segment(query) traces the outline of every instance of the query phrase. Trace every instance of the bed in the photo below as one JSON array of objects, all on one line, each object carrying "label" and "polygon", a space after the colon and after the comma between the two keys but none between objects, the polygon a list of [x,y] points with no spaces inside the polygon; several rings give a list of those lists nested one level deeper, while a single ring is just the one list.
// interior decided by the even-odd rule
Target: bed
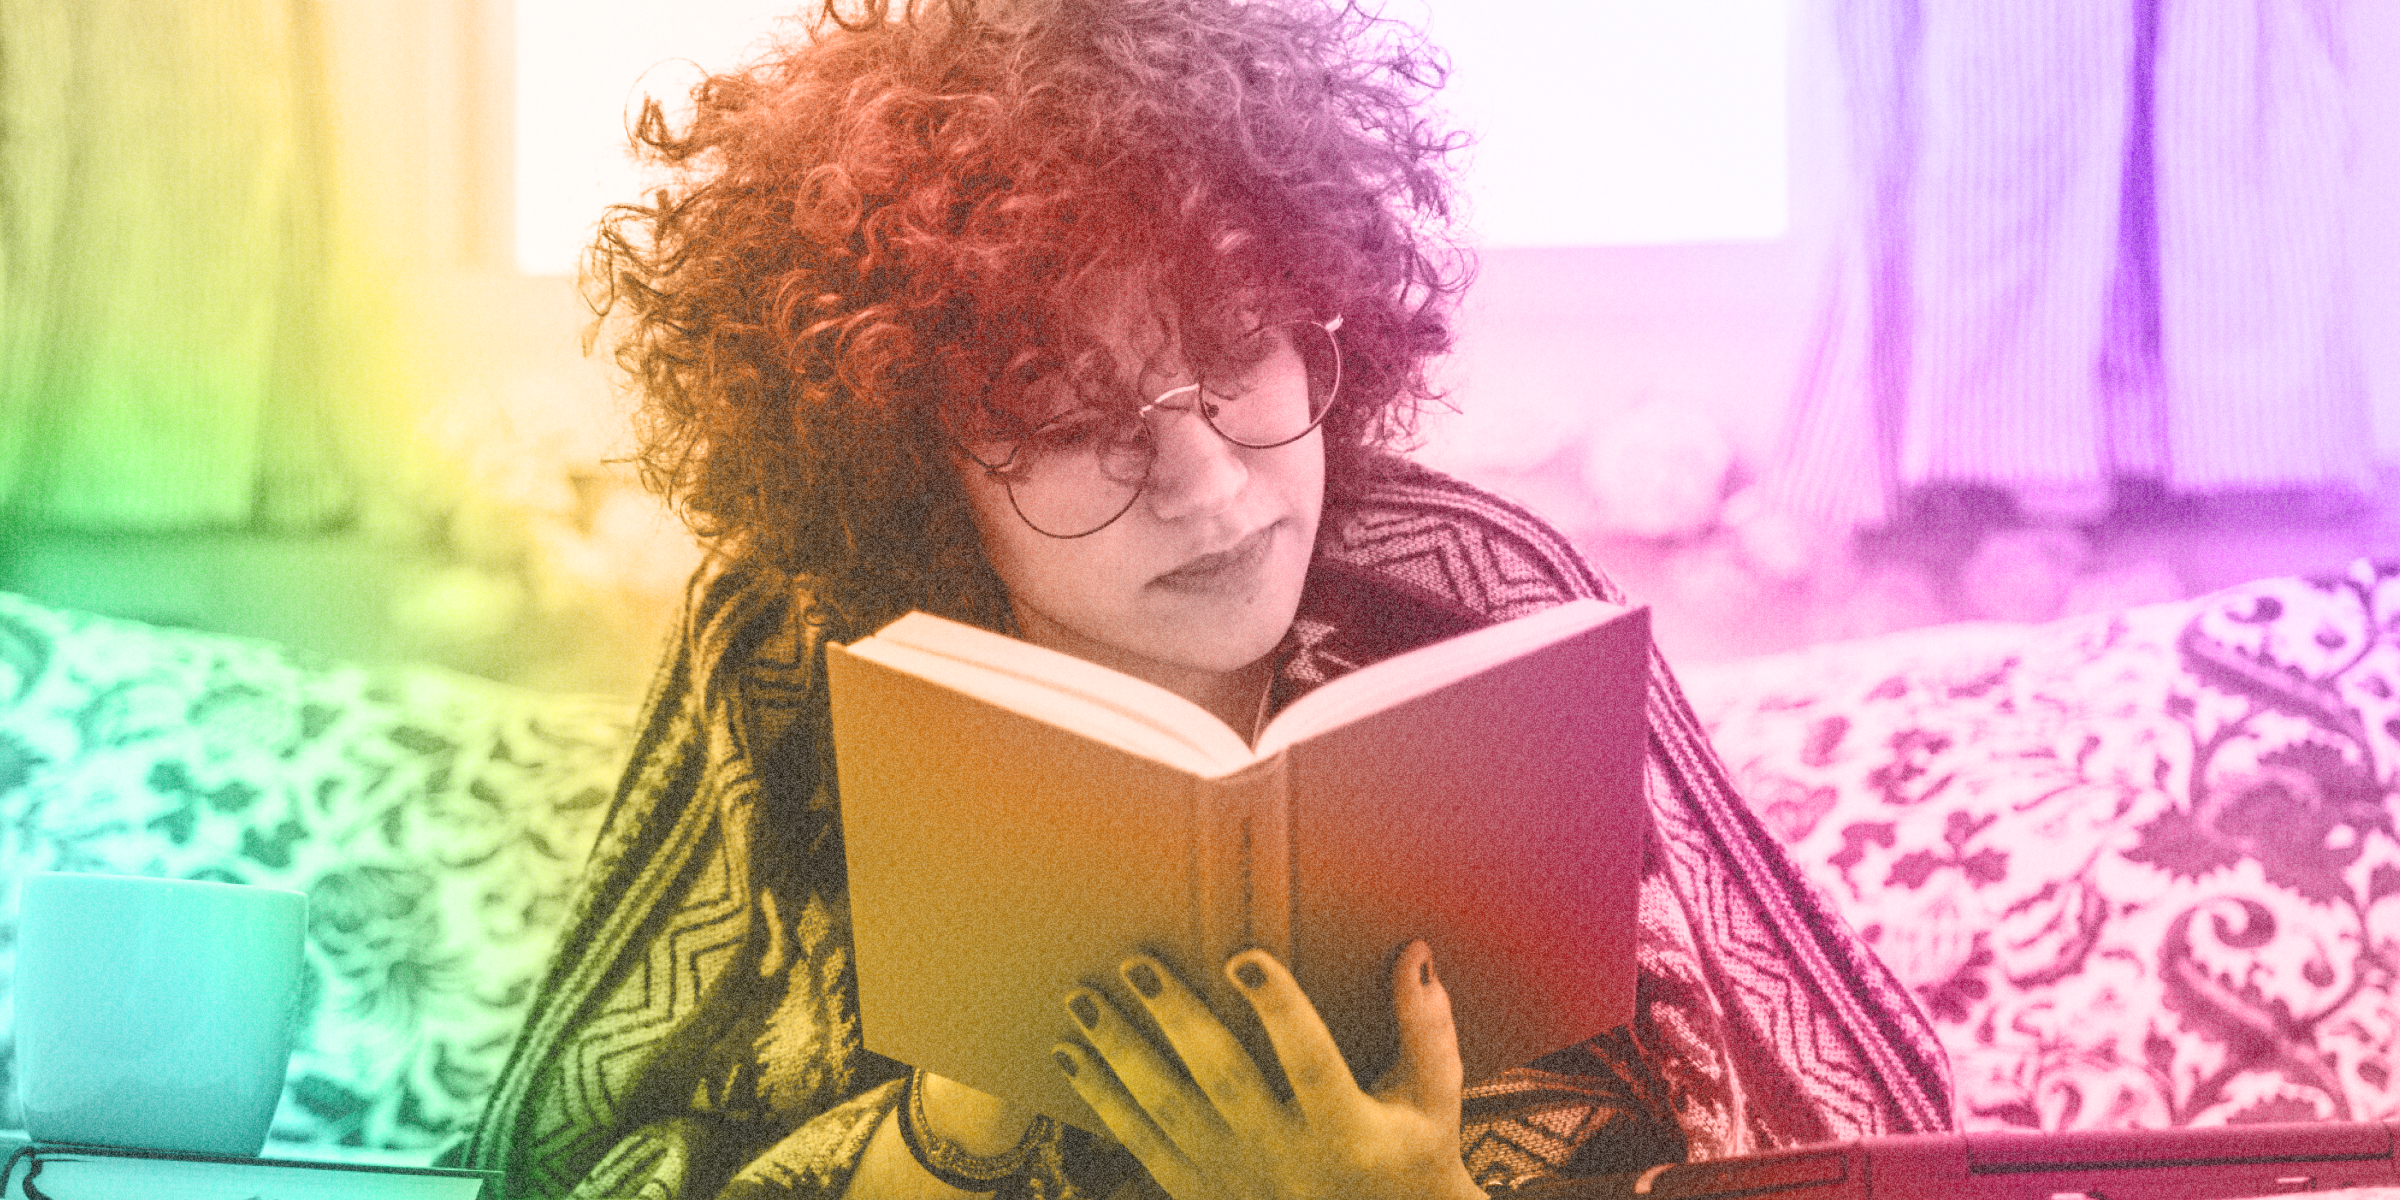
[{"label": "bed", "polygon": [[[2389,809],[2400,729],[2400,565],[2360,564],[2341,574],[2264,581],[2192,600],[2050,624],[1950,626],[1682,672],[1685,686],[1758,815],[1919,997],[1949,1047],[1967,1128],[2098,1128],[2393,1116],[2394,969],[2400,958],[2400,843]],[[0,594],[0,878],[39,868],[163,874],[289,887],[311,895],[309,1012],[269,1151],[335,1148],[426,1158],[468,1128],[502,1062],[613,786],[635,715],[624,700],[543,694],[435,670],[326,663],[275,645],[100,619]],[[5,1045],[0,1039],[0,1128],[17,1124]],[[16,897],[0,895],[0,995]]]},{"label": "bed", "polygon": [[1961,1124],[1971,1128],[2112,1128],[2317,1119],[2368,1120],[2393,1116],[2394,970],[2400,959],[2400,844],[2392,819],[2393,763],[2400,744],[2400,564],[2359,563],[2343,573],[2262,581],[2200,598],[2037,626],[1958,624],[1684,673],[1684,683],[1755,812],[1917,996],[1937,1026],[1954,1066]]}]

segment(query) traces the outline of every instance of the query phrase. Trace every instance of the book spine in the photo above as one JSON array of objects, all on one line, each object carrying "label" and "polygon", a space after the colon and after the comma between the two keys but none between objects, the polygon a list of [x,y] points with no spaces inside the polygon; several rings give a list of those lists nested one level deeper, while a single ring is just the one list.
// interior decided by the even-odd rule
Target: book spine
[{"label": "book spine", "polygon": [[1202,969],[1210,973],[1212,986],[1226,958],[1248,947],[1264,948],[1291,964],[1291,891],[1290,780],[1287,751],[1220,779],[1204,791],[1201,804],[1198,890]]}]

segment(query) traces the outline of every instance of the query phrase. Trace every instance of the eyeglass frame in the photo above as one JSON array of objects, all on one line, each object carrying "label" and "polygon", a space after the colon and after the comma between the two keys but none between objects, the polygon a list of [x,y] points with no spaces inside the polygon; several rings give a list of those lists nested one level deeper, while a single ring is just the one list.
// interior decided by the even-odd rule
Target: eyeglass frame
[{"label": "eyeglass frame", "polygon": [[[1324,330],[1333,355],[1333,378],[1323,407],[1299,433],[1272,443],[1254,444],[1238,440],[1218,427],[1196,400],[1191,406],[1169,406],[1169,401],[1182,394],[1203,392],[1204,383],[1196,382],[1165,390],[1133,411],[1134,418],[1146,422],[1153,411],[1189,411],[1200,418],[1205,427],[1228,444],[1248,449],[1273,449],[1295,443],[1318,429],[1339,399],[1343,373],[1342,353],[1336,333],[1345,319],[1339,314],[1326,321],[1298,318],[1277,325],[1309,324]],[[1140,479],[1128,493],[1124,505],[1092,529],[1072,534],[1056,534],[1042,528],[1024,513],[1006,473],[1022,449],[1046,428],[1082,413],[1089,404],[1061,412],[1031,429],[1010,447],[1008,455],[996,464],[983,462],[954,432],[948,437],[961,453],[1002,486],[1015,513],[1026,526],[1040,535],[1058,540],[1074,540],[1095,535],[1124,517],[1148,486],[1158,457],[1153,447]]]}]

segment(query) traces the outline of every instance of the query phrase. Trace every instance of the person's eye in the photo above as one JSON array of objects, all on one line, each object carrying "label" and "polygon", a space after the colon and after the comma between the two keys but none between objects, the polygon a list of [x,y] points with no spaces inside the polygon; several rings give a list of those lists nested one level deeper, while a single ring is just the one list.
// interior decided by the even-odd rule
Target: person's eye
[{"label": "person's eye", "polygon": [[1297,359],[1279,330],[1269,330],[1252,335],[1233,346],[1226,365],[1209,381],[1209,390],[1228,400],[1237,400],[1265,388],[1274,386],[1298,368]]}]

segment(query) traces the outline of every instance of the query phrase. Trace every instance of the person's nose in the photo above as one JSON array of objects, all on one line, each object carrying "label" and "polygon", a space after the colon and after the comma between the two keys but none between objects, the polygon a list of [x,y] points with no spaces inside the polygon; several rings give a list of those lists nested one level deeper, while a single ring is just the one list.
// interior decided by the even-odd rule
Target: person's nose
[{"label": "person's nose", "polygon": [[1196,410],[1196,391],[1149,411],[1156,456],[1150,472],[1147,497],[1153,513],[1163,521],[1214,513],[1230,505],[1248,483],[1249,469],[1237,447],[1218,434]]}]

